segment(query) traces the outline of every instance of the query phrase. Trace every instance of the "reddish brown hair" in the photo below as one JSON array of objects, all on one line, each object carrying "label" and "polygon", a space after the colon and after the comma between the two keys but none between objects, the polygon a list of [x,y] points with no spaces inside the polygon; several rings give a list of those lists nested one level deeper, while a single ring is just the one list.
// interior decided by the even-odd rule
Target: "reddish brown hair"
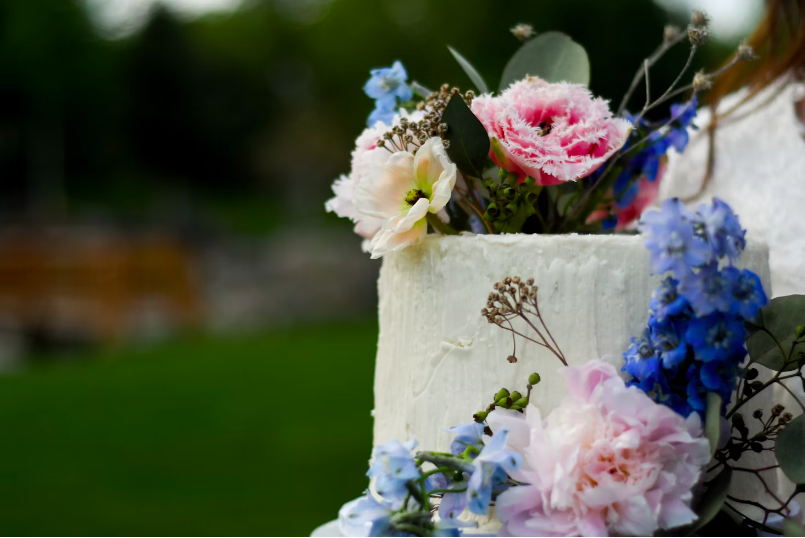
[{"label": "reddish brown hair", "polygon": [[[720,120],[729,116],[737,107],[756,96],[760,92],[782,77],[793,76],[802,79],[805,74],[805,0],[766,0],[766,11],[764,17],[752,35],[746,41],[756,52],[759,57],[756,61],[740,64],[716,79],[713,86],[706,99],[712,110],[712,120],[708,128],[710,143],[707,172],[702,190],[711,176],[715,160],[714,134]],[[746,97],[737,105],[719,115],[715,113],[718,104],[725,96],[743,88],[749,88]]]}]

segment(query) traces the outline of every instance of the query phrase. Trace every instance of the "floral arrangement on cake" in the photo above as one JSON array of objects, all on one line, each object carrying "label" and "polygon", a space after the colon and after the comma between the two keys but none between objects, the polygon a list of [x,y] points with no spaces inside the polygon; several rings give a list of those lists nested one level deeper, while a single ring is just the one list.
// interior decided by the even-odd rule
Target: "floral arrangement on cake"
[{"label": "floral arrangement on cake", "polygon": [[[357,138],[350,173],[333,182],[334,197],[326,203],[326,209],[355,222],[355,232],[365,239],[364,247],[374,259],[414,244],[429,232],[446,235],[468,232],[480,234],[521,233],[600,233],[627,228],[656,197],[669,150],[684,151],[696,112],[698,95],[709,88],[714,77],[740,62],[752,60],[754,53],[747,45],[738,48],[731,63],[715,73],[696,73],[689,84],[681,85],[697,51],[708,40],[707,16],[696,10],[686,31],[667,26],[660,46],[642,64],[616,111],[612,111],[607,101],[592,94],[587,86],[591,73],[585,49],[566,35],[554,31],[536,35],[530,25],[517,25],[511,32],[525,43],[506,64],[497,93],[493,93],[470,62],[453,49],[449,49],[476,88],[464,92],[446,83],[433,92],[416,82],[408,83],[407,71],[398,60],[390,68],[374,69],[363,90],[377,104],[368,119],[368,128]],[[649,70],[674,46],[688,42],[690,55],[674,83],[658,95],[652,95]],[[682,94],[689,94],[685,101],[670,106],[670,116],[660,121],[648,121],[647,115]],[[645,81],[646,102],[633,113],[627,109],[640,82]]]},{"label": "floral arrangement on cake", "polygon": [[[363,496],[344,505],[339,514],[340,531],[346,536],[456,536],[477,531],[473,516],[497,517],[500,536],[632,536],[709,534],[742,536],[746,529],[801,537],[805,530],[794,516],[800,512],[793,497],[805,488],[805,460],[800,456],[805,437],[805,414],[796,417],[779,404],[754,411],[749,421],[738,410],[772,386],[782,386],[805,412],[802,370],[805,353],[796,347],[804,342],[805,296],[782,297],[769,302],[757,275],[734,266],[745,246],[745,231],[728,205],[717,199],[693,212],[674,199],[642,215],[639,225],[654,273],[664,277],[652,297],[647,331],[631,343],[617,369],[612,360],[595,359],[581,366],[570,366],[541,314],[535,280],[509,277],[495,284],[480,315],[512,335],[514,349],[507,362],[529,359],[517,356],[516,338],[524,338],[548,349],[560,362],[567,395],[562,403],[546,415],[529,400],[541,381],[539,373],[530,374],[523,392],[502,387],[485,409],[472,415],[472,421],[447,430],[454,436],[449,452],[416,451],[417,441],[391,442],[375,447],[367,474],[371,483]],[[772,500],[767,505],[728,494],[734,473],[751,473]],[[777,464],[750,469],[738,463],[745,452],[774,452]],[[797,487],[784,498],[763,477],[780,469]],[[762,510],[760,519],[744,514],[745,505]],[[524,334],[513,322],[527,326],[534,335]],[[766,380],[759,380],[758,364],[767,371]]]},{"label": "floral arrangement on cake", "polygon": [[[604,233],[635,226],[642,235],[653,273],[662,279],[652,296],[645,332],[634,337],[620,360],[596,359],[582,365],[567,360],[543,317],[534,280],[512,276],[495,283],[481,314],[490,323],[511,334],[513,348],[507,362],[529,361],[517,352],[518,337],[545,348],[556,357],[564,379],[566,398],[556,409],[542,410],[531,402],[532,391],[539,391],[540,374],[532,373],[521,387],[502,388],[467,422],[447,431],[454,436],[448,452],[417,449],[417,441],[392,441],[375,447],[370,460],[367,491],[339,511],[339,528],[344,536],[456,536],[478,532],[478,518],[498,521],[500,536],[634,536],[743,533],[747,528],[772,534],[805,535],[805,528],[793,517],[799,510],[793,497],[805,488],[805,414],[796,417],[779,403],[743,417],[745,404],[774,387],[782,387],[805,412],[802,370],[805,354],[805,296],[788,296],[769,301],[758,275],[736,266],[746,245],[744,229],[730,207],[718,199],[691,212],[678,200],[666,200],[659,209],[645,211],[654,202],[669,150],[684,151],[696,112],[697,98],[722,71],[754,56],[744,45],[724,70],[695,74],[690,84],[680,85],[698,48],[708,40],[707,17],[696,11],[686,32],[669,26],[658,49],[645,60],[616,111],[588,90],[589,64],[583,48],[562,33],[550,32],[535,36],[532,27],[520,24],[511,31],[525,43],[504,68],[499,94],[494,94],[467,60],[450,48],[479,93],[443,86],[434,93],[409,80],[401,63],[374,72],[363,90],[377,102],[366,129],[357,140],[350,174],[335,181],[327,209],[352,220],[373,258],[406,248],[430,233]],[[673,85],[652,99],[649,70],[672,46],[688,41],[691,55]],[[737,472],[752,475],[770,500],[766,504],[730,495],[730,483]],[[774,452],[777,464],[752,469],[739,462],[745,453]],[[646,120],[646,113],[688,91],[688,99],[670,107],[670,117],[657,123]],[[797,486],[785,497],[768,485],[766,475],[780,471]],[[646,103],[634,114],[626,110],[640,81],[645,81]],[[748,506],[761,512],[760,518],[747,513]]]}]

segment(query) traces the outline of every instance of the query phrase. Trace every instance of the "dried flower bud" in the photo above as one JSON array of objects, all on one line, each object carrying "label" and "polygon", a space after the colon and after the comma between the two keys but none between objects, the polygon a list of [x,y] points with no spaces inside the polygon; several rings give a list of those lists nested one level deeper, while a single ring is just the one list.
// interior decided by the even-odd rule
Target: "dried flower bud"
[{"label": "dried flower bud", "polygon": [[534,280],[533,278],[529,278],[526,282],[527,285],[529,286],[533,286],[534,282]]},{"label": "dried flower bud", "polygon": [[385,146],[385,140],[381,139],[376,142],[377,147],[381,147],[381,148]]},{"label": "dried flower bud", "polygon": [[524,42],[531,38],[534,34],[534,30],[532,25],[524,23],[519,23],[510,29],[510,31],[514,37],[515,37],[519,40]]},{"label": "dried flower bud", "polygon": [[788,412],[785,412],[780,418],[786,421],[787,422],[789,422],[794,419],[792,413]]},{"label": "dried flower bud", "polygon": [[763,411],[760,409],[756,409],[753,413],[753,417],[757,419],[761,419],[763,415]]},{"label": "dried flower bud", "polygon": [[450,144],[449,140],[443,140],[443,143],[444,149],[449,149],[450,145]]},{"label": "dried flower bud", "polygon": [[701,10],[696,9],[692,11],[691,23],[693,26],[702,27],[707,27],[710,22],[710,18],[707,13]]},{"label": "dried flower bud", "polygon": [[757,442],[753,442],[751,445],[752,450],[757,453],[759,453],[763,451],[763,447],[761,443]]},{"label": "dried flower bud", "polygon": [[515,284],[519,284],[521,279],[520,278],[519,276],[515,276],[511,278],[511,281]]},{"label": "dried flower bud", "polygon": [[444,134],[442,133],[446,133],[448,129],[448,127],[447,123],[440,123],[438,126],[438,132]]},{"label": "dried flower bud", "polygon": [[757,57],[754,51],[753,47],[745,43],[741,43],[736,51],[736,55],[739,60],[746,62],[755,60]]},{"label": "dried flower bud", "polygon": [[688,25],[688,37],[690,41],[692,46],[697,47],[704,45],[707,41],[709,37],[710,33],[706,26],[700,26]]},{"label": "dried flower bud", "polygon": [[674,25],[666,25],[663,32],[664,36],[664,40],[668,42],[672,41],[678,37],[681,31],[680,28]]},{"label": "dried flower bud", "polygon": [[748,380],[752,380],[758,377],[759,374],[757,369],[751,368],[746,371],[745,378]]},{"label": "dried flower bud", "polygon": [[709,90],[712,86],[712,78],[708,75],[700,71],[701,72],[696,73],[693,80],[693,87],[695,91],[704,91]]},{"label": "dried flower bud", "polygon": [[778,416],[782,414],[784,410],[785,409],[783,405],[777,404],[771,409],[772,416]]},{"label": "dried flower bud", "polygon": [[475,422],[479,423],[483,423],[488,415],[488,412],[482,411],[473,415],[473,418]]},{"label": "dried flower bud", "polygon": [[494,434],[489,426],[485,426],[484,430],[484,434],[491,436]]},{"label": "dried flower bud", "polygon": [[464,96],[466,100],[471,101],[475,98],[475,92],[472,90],[468,90],[465,94]]}]

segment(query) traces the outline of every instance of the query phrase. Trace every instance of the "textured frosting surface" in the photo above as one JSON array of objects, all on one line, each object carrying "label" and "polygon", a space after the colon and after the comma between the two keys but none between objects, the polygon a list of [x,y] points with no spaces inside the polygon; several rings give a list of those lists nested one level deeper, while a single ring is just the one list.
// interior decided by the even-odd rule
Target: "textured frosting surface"
[{"label": "textured frosting surface", "polygon": [[[564,384],[558,372],[563,365],[547,350],[517,337],[517,364],[509,364],[506,359],[512,350],[512,334],[488,323],[480,314],[495,283],[507,276],[533,277],[539,288],[538,297],[541,314],[570,364],[583,364],[589,360],[611,354],[618,365],[631,337],[640,335],[647,321],[651,293],[659,279],[649,274],[649,256],[639,236],[610,235],[606,236],[573,235],[551,236],[520,235],[467,235],[447,237],[427,236],[421,243],[384,257],[379,282],[379,336],[375,383],[374,445],[394,440],[418,439],[420,448],[431,450],[449,450],[450,437],[444,430],[471,420],[472,413],[484,410],[501,387],[524,392],[529,373],[538,372],[543,380],[533,391],[531,400],[545,417],[565,396]],[[756,272],[770,293],[767,247],[751,243],[739,264]],[[514,327],[532,337],[533,333],[523,323]],[[766,401],[757,401],[767,410],[772,405]],[[748,417],[756,405],[746,405]],[[755,490],[757,484],[744,485]]]}]

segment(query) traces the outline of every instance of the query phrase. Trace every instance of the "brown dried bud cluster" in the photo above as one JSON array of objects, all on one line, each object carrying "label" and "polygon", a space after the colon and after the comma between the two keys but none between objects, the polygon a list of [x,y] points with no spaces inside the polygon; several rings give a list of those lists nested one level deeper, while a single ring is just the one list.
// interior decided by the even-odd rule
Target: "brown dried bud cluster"
[{"label": "brown dried bud cluster", "polygon": [[709,29],[705,26],[697,26],[692,24],[688,26],[688,37],[692,46],[697,47],[703,46],[709,39],[710,33]]},{"label": "brown dried bud cluster", "polygon": [[529,39],[535,35],[535,33],[532,25],[525,23],[519,23],[510,29],[510,32],[519,40],[523,42],[527,41]]},{"label": "brown dried bud cluster", "polygon": [[663,35],[665,41],[670,42],[677,38],[681,32],[680,28],[674,25],[665,25]]},{"label": "brown dried bud cluster", "polygon": [[736,51],[736,56],[740,62],[741,61],[746,62],[755,60],[757,57],[753,48],[749,45],[745,43],[741,43]]},{"label": "brown dried bud cluster", "polygon": [[[500,325],[512,315],[518,315],[522,312],[523,306],[535,303],[538,289],[533,279],[523,280],[516,276],[506,278],[502,281],[494,284],[494,291],[488,297],[487,307],[481,310],[481,314],[491,323]],[[512,361],[510,356],[508,362],[516,362],[516,358]]]},{"label": "brown dried bud cluster", "polygon": [[693,86],[694,90],[698,92],[703,91],[709,90],[712,86],[712,77],[709,75],[701,71],[700,71],[695,74],[693,81]]},{"label": "brown dried bud cluster", "polygon": [[[439,122],[434,123],[434,118],[429,114],[419,122],[411,121],[406,118],[401,118],[398,125],[394,126],[391,130],[385,133],[377,145],[385,148],[393,153],[399,151],[409,151],[416,154],[420,146],[424,144],[429,139],[433,137],[443,137],[447,130],[446,124]],[[444,143],[446,149],[449,145],[449,143],[445,139]]]}]

